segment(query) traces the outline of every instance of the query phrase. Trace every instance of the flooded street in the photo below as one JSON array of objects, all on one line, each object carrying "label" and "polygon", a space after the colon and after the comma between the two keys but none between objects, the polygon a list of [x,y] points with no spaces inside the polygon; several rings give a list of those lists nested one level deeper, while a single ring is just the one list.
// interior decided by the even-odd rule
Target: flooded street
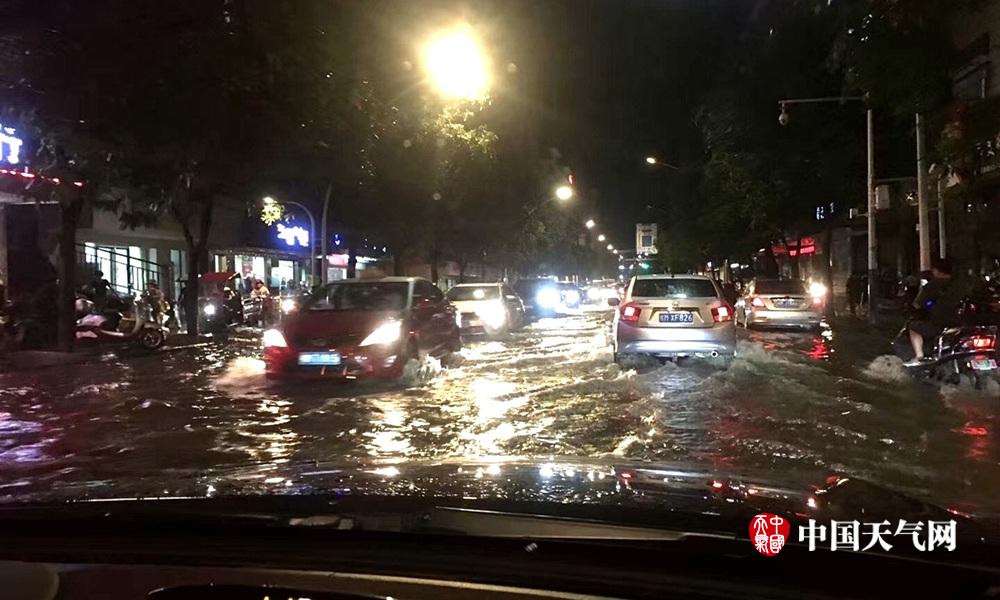
[{"label": "flooded street", "polygon": [[822,333],[740,332],[739,356],[728,370],[705,364],[634,364],[622,369],[611,363],[608,312],[591,312],[539,321],[503,340],[469,342],[450,369],[428,360],[403,383],[277,383],[265,381],[257,344],[251,339],[124,358],[109,356],[99,362],[0,375],[0,492],[7,499],[34,496],[122,496],[167,492],[194,480],[209,487],[227,479],[283,482],[291,467],[308,460],[328,464],[402,465],[407,461],[570,457],[617,461],[648,461],[708,470],[731,476],[764,476],[774,481],[807,485],[836,470],[961,509],[995,512],[1000,491],[997,389],[983,392],[913,383],[897,361],[883,357],[889,344],[850,324]]}]

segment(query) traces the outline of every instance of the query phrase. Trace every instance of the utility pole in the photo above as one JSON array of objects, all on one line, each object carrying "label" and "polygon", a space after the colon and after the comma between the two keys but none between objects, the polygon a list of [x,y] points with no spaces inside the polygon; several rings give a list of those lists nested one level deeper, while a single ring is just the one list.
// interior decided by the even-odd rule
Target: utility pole
[{"label": "utility pole", "polygon": [[866,112],[867,132],[867,205],[868,275],[868,298],[869,304],[868,321],[873,324],[877,322],[876,309],[879,279],[876,228],[875,169],[874,160],[874,122],[872,109],[868,108]]},{"label": "utility pole", "polygon": [[920,271],[931,270],[931,257],[929,212],[926,195],[924,135],[923,128],[923,121],[921,113],[915,113],[915,127],[917,162],[917,183],[919,258]]}]

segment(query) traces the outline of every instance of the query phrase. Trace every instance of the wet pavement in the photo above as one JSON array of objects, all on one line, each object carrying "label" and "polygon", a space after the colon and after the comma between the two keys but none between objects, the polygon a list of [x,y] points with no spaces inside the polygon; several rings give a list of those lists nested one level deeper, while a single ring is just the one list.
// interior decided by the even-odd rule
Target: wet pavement
[{"label": "wet pavement", "polygon": [[428,359],[401,382],[278,384],[264,380],[256,341],[247,337],[149,355],[122,357],[109,354],[98,361],[0,375],[0,497],[6,500],[42,496],[130,496],[195,480],[208,486],[225,479],[281,481],[288,470],[305,461],[353,464],[403,464],[407,461],[572,457],[617,461],[651,461],[800,485],[819,482],[831,471],[847,473],[959,509],[995,513],[1000,501],[999,389],[979,390],[914,383],[894,358],[885,356],[888,340],[868,333],[859,322],[838,323],[822,333],[741,332],[738,357],[728,369],[697,362],[679,365],[642,362],[621,368],[611,363],[607,310],[541,320],[503,340],[469,342],[450,369]]}]

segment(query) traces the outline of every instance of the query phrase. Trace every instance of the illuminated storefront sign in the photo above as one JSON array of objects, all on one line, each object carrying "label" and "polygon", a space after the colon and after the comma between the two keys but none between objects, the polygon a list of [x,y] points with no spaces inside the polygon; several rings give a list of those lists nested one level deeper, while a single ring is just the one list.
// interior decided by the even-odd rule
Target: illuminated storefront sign
[{"label": "illuminated storefront sign", "polygon": [[0,123],[0,161],[15,165],[20,162],[20,151],[23,143],[22,139],[14,135],[16,131],[14,128],[4,126]]},{"label": "illuminated storefront sign", "polygon": [[280,240],[284,241],[286,245],[291,246],[309,247],[310,237],[308,229],[296,226],[290,227],[278,222],[276,226],[278,232],[277,236]]}]

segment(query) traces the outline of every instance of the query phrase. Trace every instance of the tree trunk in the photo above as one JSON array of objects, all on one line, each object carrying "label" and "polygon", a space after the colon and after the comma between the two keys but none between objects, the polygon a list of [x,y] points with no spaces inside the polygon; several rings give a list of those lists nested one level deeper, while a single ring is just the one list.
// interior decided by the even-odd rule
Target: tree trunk
[{"label": "tree trunk", "polygon": [[76,236],[78,223],[83,204],[83,197],[78,195],[67,204],[61,204],[61,224],[59,254],[59,280],[57,316],[57,346],[60,351],[71,352],[74,348],[76,323],[75,310],[76,271]]},{"label": "tree trunk", "polygon": [[433,284],[437,285],[439,280],[438,264],[440,256],[440,250],[436,246],[431,249],[430,256],[430,277]]},{"label": "tree trunk", "polygon": [[199,287],[199,272],[201,264],[199,254],[200,250],[193,245],[188,244],[187,269],[187,277],[185,301],[185,307],[184,307],[188,333],[192,336],[197,336],[199,332],[199,319],[200,315],[198,309]]},{"label": "tree trunk", "polygon": [[393,271],[395,276],[399,276],[403,275],[403,258],[400,252],[395,252],[393,258]]}]

